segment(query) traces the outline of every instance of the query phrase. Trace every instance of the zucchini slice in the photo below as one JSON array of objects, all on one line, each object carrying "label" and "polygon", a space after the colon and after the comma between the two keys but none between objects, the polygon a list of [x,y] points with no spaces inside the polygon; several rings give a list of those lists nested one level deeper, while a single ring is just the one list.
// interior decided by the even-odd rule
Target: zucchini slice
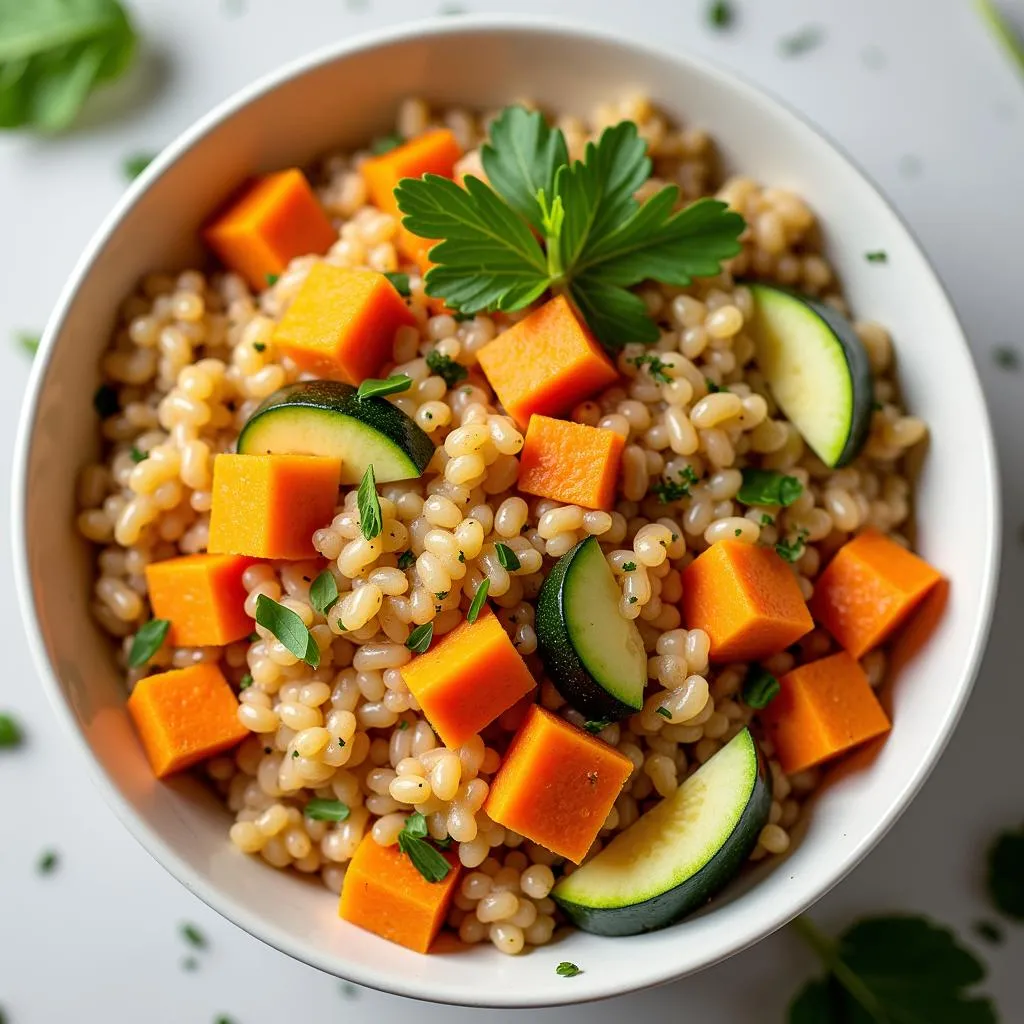
[{"label": "zucchini slice", "polygon": [[765,763],[750,732],[744,729],[680,785],[674,794],[653,807],[586,864],[558,883],[550,895],[574,923],[585,931],[608,936],[630,935],[666,927],[702,905],[734,877],[757,843],[758,834],[767,821],[771,803],[771,787]]},{"label": "zucchini slice", "polygon": [[293,383],[270,395],[255,411],[242,429],[237,445],[238,452],[244,454],[304,454],[336,457],[342,460],[341,484],[357,484],[371,463],[378,483],[421,477],[436,448],[427,434],[401,410],[383,398],[375,397],[356,398],[357,389],[345,383],[323,380]]},{"label": "zucchini slice", "polygon": [[641,710],[647,678],[647,657],[637,625],[619,614],[620,591],[596,537],[588,537],[559,559],[544,582],[537,603],[535,623],[539,652],[548,674],[556,688],[571,705],[590,719],[619,719]]},{"label": "zucchini slice", "polygon": [[752,282],[749,287],[754,299],[754,314],[749,328],[756,346],[756,357],[777,404],[811,448],[827,466],[838,467],[847,464],[859,454],[868,433],[873,409],[873,386],[868,357],[850,322],[834,309],[811,298],[767,285]]}]

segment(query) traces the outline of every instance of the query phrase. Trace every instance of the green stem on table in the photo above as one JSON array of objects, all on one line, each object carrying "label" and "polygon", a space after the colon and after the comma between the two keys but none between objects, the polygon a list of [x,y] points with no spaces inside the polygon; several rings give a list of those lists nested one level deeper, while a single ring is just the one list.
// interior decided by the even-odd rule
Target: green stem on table
[{"label": "green stem on table", "polygon": [[998,41],[1018,66],[1020,70],[1024,73],[1024,42],[1009,22],[993,0],[974,0],[974,6]]}]

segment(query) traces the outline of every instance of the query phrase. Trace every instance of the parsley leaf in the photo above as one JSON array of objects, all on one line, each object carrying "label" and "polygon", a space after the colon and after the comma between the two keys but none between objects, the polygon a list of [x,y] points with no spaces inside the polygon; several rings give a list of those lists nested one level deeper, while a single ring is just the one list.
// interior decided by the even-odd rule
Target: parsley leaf
[{"label": "parsley leaf", "polygon": [[1005,831],[998,836],[989,850],[987,884],[990,897],[997,909],[1008,917],[1024,921],[1024,827],[1014,831]]},{"label": "parsley leaf", "polygon": [[889,916],[861,920],[834,941],[828,938],[806,917],[796,918],[794,928],[822,960],[828,972],[825,978],[807,984],[790,1006],[788,1024],[890,1024],[996,1024],[995,1008],[988,999],[977,997],[966,991],[984,978],[984,968],[973,955],[957,943],[952,933],[921,917]]},{"label": "parsley leaf", "polygon": [[762,667],[755,665],[749,670],[742,689],[742,699],[749,707],[759,710],[765,708],[779,693],[781,688],[778,679]]},{"label": "parsley leaf", "polygon": [[386,272],[384,275],[390,282],[399,294],[405,298],[411,295],[410,279],[408,273],[394,272]]},{"label": "parsley leaf", "polygon": [[574,963],[563,961],[558,964],[556,968],[556,974],[562,977],[574,977],[584,972]]},{"label": "parsley leaf", "polygon": [[426,880],[434,883],[443,881],[451,871],[451,863],[431,845],[427,838],[428,833],[425,816],[418,812],[414,812],[406,820],[398,837],[398,844],[400,851],[408,856],[413,865]]},{"label": "parsley leaf", "polygon": [[128,663],[131,668],[139,668],[146,664],[157,652],[163,644],[171,625],[170,620],[160,619],[152,619],[139,628],[134,637],[129,652]]},{"label": "parsley leaf", "polygon": [[37,861],[37,870],[39,874],[46,875],[53,873],[59,865],[59,854],[54,850],[50,849],[44,851],[39,857]]},{"label": "parsley leaf", "polygon": [[319,667],[320,659],[319,649],[312,635],[297,613],[261,593],[257,598],[255,621],[272,633],[281,644],[297,658],[304,661],[313,668]]},{"label": "parsley leaf", "polygon": [[367,378],[359,386],[356,393],[356,398],[361,401],[366,398],[376,396],[381,397],[410,390],[412,383],[412,378],[405,374],[394,374],[385,379]]},{"label": "parsley leaf", "polygon": [[671,719],[672,713],[670,710],[663,706],[659,706],[659,707],[655,709],[657,714],[662,717],[666,719]]},{"label": "parsley leaf", "polygon": [[611,724],[611,719],[600,719],[598,720],[589,720],[585,722],[583,727],[586,732],[597,735]]},{"label": "parsley leaf", "polygon": [[376,483],[373,465],[369,464],[364,474],[357,492],[357,505],[360,516],[360,528],[365,539],[372,540],[382,532],[383,522],[380,504],[376,489]]},{"label": "parsley leaf", "polygon": [[806,538],[809,532],[805,529],[801,528],[792,540],[780,539],[775,545],[776,552],[787,562],[794,563],[800,559],[804,553],[806,546]]},{"label": "parsley leaf", "polygon": [[664,479],[654,484],[651,489],[661,503],[666,504],[677,501],[690,495],[692,485],[698,481],[698,477],[692,466],[686,466],[678,475],[676,480]]},{"label": "parsley leaf", "polygon": [[637,568],[637,565],[635,561],[628,561],[622,564],[622,572],[635,572]]},{"label": "parsley leaf", "polygon": [[325,798],[313,798],[308,801],[304,809],[304,816],[312,820],[339,822],[345,821],[350,816],[350,808],[340,800]]},{"label": "parsley leaf", "polygon": [[23,734],[21,728],[15,719],[11,716],[5,713],[0,713],[0,749],[19,747],[23,741]]},{"label": "parsley leaf", "polygon": [[188,922],[184,922],[180,927],[180,932],[182,936],[188,944],[196,948],[205,948],[208,944],[206,937],[197,926]]},{"label": "parsley leaf", "polygon": [[656,354],[643,354],[628,360],[639,369],[646,365],[650,377],[656,382],[666,384],[671,383],[672,379],[666,371],[667,366]]},{"label": "parsley leaf", "polygon": [[517,571],[521,566],[520,560],[513,549],[506,544],[498,542],[495,546],[496,555],[501,566],[509,572]]},{"label": "parsley leaf", "polygon": [[129,454],[132,462],[136,464],[146,460],[149,456],[148,452],[143,451],[132,445]]},{"label": "parsley leaf", "polygon": [[887,263],[888,259],[887,253],[883,250],[878,250],[876,251],[870,251],[865,253],[865,260],[871,263]]},{"label": "parsley leaf", "polygon": [[430,371],[443,379],[448,388],[452,388],[468,376],[468,369],[451,358],[433,350],[427,354],[425,361]]},{"label": "parsley leaf", "polygon": [[127,157],[123,160],[122,167],[122,172],[126,180],[132,181],[139,177],[143,172],[155,158],[155,154],[150,152],[138,152]]},{"label": "parsley leaf", "polygon": [[707,19],[712,28],[719,29],[724,29],[729,27],[732,23],[734,19],[734,12],[730,4],[725,0],[712,0],[707,10]]},{"label": "parsley leaf", "polygon": [[18,345],[31,356],[34,356],[38,350],[41,340],[41,336],[35,333],[20,331],[15,334],[15,339]]},{"label": "parsley leaf", "polygon": [[415,653],[424,653],[429,647],[433,637],[434,625],[432,621],[418,626],[412,630],[405,643],[406,647]]},{"label": "parsley leaf", "polygon": [[798,478],[774,471],[749,468],[743,468],[742,473],[743,482],[736,498],[745,505],[760,505],[788,507],[800,498],[804,489],[802,484]]},{"label": "parsley leaf", "polygon": [[412,551],[407,549],[398,556],[397,563],[397,567],[401,570],[406,570],[416,564],[416,556]]},{"label": "parsley leaf", "polygon": [[332,606],[337,602],[339,595],[336,581],[332,573],[328,570],[324,570],[314,579],[309,589],[310,604],[319,614],[326,616]]},{"label": "parsley leaf", "polygon": [[489,589],[489,578],[485,577],[477,589],[470,606],[467,615],[467,621],[471,624],[476,622],[484,607]]}]

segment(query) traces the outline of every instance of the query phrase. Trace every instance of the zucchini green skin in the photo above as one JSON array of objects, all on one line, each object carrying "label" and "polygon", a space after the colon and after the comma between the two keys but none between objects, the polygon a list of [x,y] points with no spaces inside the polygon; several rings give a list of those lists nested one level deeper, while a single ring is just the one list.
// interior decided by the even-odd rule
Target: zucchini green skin
[{"label": "zucchini green skin", "polygon": [[566,595],[569,576],[577,559],[587,548],[600,546],[594,536],[584,539],[559,559],[543,583],[536,605],[535,622],[539,653],[546,671],[555,687],[571,706],[592,720],[618,720],[638,712],[642,707],[642,691],[637,704],[627,703],[605,689],[586,667],[569,633]]},{"label": "zucchini green skin", "polygon": [[874,389],[869,360],[865,349],[849,320],[830,306],[806,295],[786,288],[754,281],[746,281],[756,303],[782,299],[803,304],[822,322],[837,344],[846,365],[850,387],[850,410],[848,428],[844,443],[834,461],[822,459],[834,468],[845,466],[859,455],[868,436],[874,405]]},{"label": "zucchini green skin", "polygon": [[[243,427],[237,442],[237,452],[247,454],[284,453],[332,456],[342,459],[342,484],[359,483],[368,464],[373,463],[378,483],[420,477],[433,456],[436,447],[426,433],[400,409],[381,397],[356,398],[357,389],[342,382],[320,380],[293,383],[275,392],[262,402]],[[287,439],[289,423],[301,422],[314,436],[305,438],[300,450]]]},{"label": "zucchini green skin", "polygon": [[564,898],[556,886],[550,895],[574,925],[585,931],[602,936],[617,937],[639,934],[670,926],[701,907],[734,878],[755,848],[761,830],[767,822],[772,800],[771,777],[762,753],[751,736],[756,751],[757,769],[753,786],[738,822],[714,855],[696,872],[681,883],[641,902],[613,907],[599,907],[583,905]]}]

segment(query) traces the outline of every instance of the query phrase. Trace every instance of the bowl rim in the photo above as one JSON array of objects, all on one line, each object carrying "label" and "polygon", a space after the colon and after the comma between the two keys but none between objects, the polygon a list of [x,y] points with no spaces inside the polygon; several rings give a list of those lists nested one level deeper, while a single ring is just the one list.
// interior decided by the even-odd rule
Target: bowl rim
[{"label": "bowl rim", "polygon": [[[998,580],[1001,543],[1000,487],[991,421],[972,354],[948,291],[917,237],[871,176],[824,130],[770,90],[705,57],[621,35],[609,28],[577,24],[567,17],[525,14],[467,14],[454,18],[437,16],[359,33],[318,48],[260,76],[215,105],[165,147],[101,221],[60,292],[32,366],[17,429],[12,474],[11,531],[16,592],[31,653],[49,703],[86,762],[88,774],[118,818],[149,855],[186,888],[223,917],[282,953],[324,972],[385,993],[455,1005],[503,1008],[536,1008],[595,1001],[657,986],[709,967],[756,944],[809,908],[851,872],[902,815],[935,767],[952,734],[974,686],[991,627]],[[100,251],[117,232],[125,216],[155,180],[193,146],[244,107],[298,76],[353,55],[417,38],[460,35],[481,32],[522,32],[608,44],[688,67],[722,87],[741,93],[745,101],[761,106],[776,118],[797,123],[835,151],[861,178],[907,236],[934,281],[942,311],[955,328],[971,366],[970,379],[958,383],[969,390],[980,415],[979,457],[987,484],[984,526],[988,533],[982,568],[981,596],[958,692],[914,775],[870,831],[836,865],[828,880],[762,918],[757,927],[714,950],[701,967],[681,973],[670,966],[638,965],[637,979],[626,982],[596,978],[582,1001],[567,989],[565,998],[534,998],[528,993],[479,997],[472,1004],[387,973],[356,969],[293,939],[242,904],[204,881],[139,816],[97,762],[60,687],[45,646],[35,604],[27,551],[28,473],[36,415],[53,346],[73,302]]]}]

